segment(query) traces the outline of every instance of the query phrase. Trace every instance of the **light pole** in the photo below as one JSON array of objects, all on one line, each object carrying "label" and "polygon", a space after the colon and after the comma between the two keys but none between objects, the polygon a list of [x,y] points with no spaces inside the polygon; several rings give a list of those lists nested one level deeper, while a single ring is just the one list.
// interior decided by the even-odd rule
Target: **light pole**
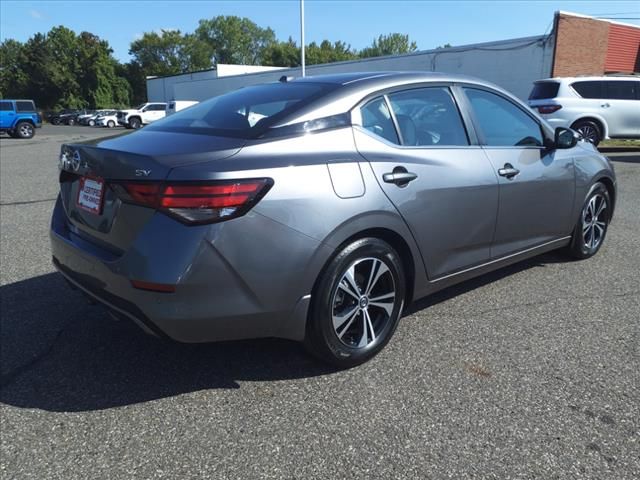
[{"label": "light pole", "polygon": [[304,18],[304,0],[300,0],[300,17],[301,39],[301,65],[302,77],[305,77],[306,74],[305,69],[305,41]]}]

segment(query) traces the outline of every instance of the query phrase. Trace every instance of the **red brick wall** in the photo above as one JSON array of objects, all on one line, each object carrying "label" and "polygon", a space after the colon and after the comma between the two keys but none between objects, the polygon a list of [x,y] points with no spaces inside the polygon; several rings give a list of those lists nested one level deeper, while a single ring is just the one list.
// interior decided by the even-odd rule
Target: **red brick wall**
[{"label": "red brick wall", "polygon": [[559,14],[556,19],[556,44],[552,76],[565,76],[588,75],[602,75],[605,71],[610,23],[604,21],[579,17],[563,14]]}]

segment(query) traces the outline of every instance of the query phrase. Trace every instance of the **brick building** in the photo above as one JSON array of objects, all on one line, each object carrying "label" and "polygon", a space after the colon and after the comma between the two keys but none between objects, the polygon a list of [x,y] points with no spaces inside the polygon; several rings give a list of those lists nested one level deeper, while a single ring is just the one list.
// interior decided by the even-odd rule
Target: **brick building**
[{"label": "brick building", "polygon": [[[475,76],[492,82],[503,87],[523,99],[527,98],[534,81],[554,76],[602,75],[608,73],[640,73],[640,27],[566,12],[556,12],[554,26],[550,34],[470,45],[422,51],[401,55],[371,58],[328,64],[307,66],[307,75],[314,75],[362,71],[434,71]],[[248,85],[276,81],[283,75],[300,76],[300,69],[296,68],[236,75],[224,75],[224,68],[199,72],[147,79],[147,93],[149,101],[202,100]]]},{"label": "brick building", "polygon": [[609,73],[635,73],[640,72],[640,27],[562,12],[558,12],[555,17],[554,25],[555,45],[552,69],[552,76],[602,75]]}]

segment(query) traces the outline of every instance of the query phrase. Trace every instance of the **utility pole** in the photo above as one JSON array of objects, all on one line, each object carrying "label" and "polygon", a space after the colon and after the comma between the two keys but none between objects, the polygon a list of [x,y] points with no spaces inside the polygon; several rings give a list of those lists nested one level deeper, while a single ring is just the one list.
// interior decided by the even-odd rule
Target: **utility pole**
[{"label": "utility pole", "polygon": [[300,0],[300,17],[301,39],[301,63],[302,77],[305,77],[306,74],[305,69],[305,40],[304,17],[304,0]]}]

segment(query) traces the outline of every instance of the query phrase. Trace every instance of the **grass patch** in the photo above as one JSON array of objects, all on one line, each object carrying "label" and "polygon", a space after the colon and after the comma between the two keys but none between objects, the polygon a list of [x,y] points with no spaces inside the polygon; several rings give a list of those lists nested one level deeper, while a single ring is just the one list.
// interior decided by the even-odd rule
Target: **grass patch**
[{"label": "grass patch", "polygon": [[599,144],[599,147],[623,147],[636,148],[640,148],[640,140],[632,140],[614,139],[603,141]]}]

